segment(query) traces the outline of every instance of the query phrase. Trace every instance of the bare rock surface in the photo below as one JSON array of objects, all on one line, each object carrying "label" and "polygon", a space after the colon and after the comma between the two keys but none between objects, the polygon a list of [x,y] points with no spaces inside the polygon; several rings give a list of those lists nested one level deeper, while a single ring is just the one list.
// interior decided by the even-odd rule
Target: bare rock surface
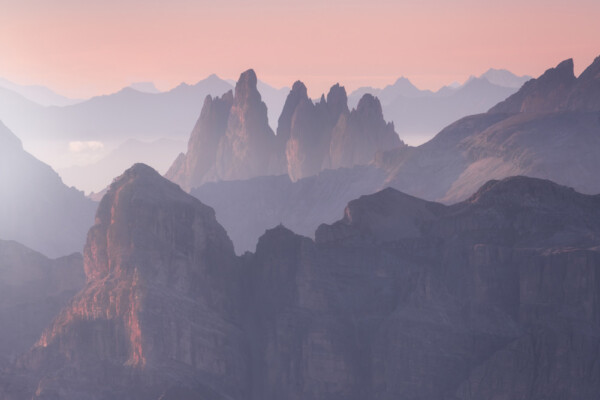
[{"label": "bare rock surface", "polygon": [[136,165],[115,181],[99,206],[95,226],[90,230],[84,256],[87,285],[60,313],[33,348],[0,375],[0,393],[3,399],[203,399],[496,399],[588,399],[600,390],[598,367],[600,340],[600,278],[600,199],[545,180],[521,177],[488,182],[465,201],[448,206],[423,200],[389,189],[350,201],[340,221],[319,226],[313,241],[280,225],[264,233],[255,251],[237,258],[226,232],[216,221],[214,212],[145,165]]}]

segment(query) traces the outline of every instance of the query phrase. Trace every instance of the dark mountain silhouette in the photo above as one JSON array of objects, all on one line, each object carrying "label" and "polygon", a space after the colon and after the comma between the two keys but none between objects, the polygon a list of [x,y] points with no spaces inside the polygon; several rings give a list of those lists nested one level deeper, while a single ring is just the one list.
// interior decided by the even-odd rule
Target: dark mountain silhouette
[{"label": "dark mountain silhouette", "polygon": [[230,241],[211,210],[145,165],[135,165],[114,182],[99,206],[95,225],[89,232],[84,259],[88,284],[52,323],[35,346],[0,376],[2,399],[122,399],[241,398],[250,399],[315,398],[363,399],[367,398],[474,399],[509,398],[590,399],[600,390],[596,369],[600,341],[597,267],[600,263],[600,197],[585,195],[548,181],[523,177],[488,182],[466,201],[450,206],[429,202],[389,189],[350,202],[339,222],[318,227],[316,241],[297,235],[280,225],[264,233],[255,252],[236,258]]},{"label": "dark mountain silhouette", "polygon": [[82,256],[78,253],[52,260],[16,242],[0,240],[0,369],[33,346],[50,322],[77,292],[83,288],[85,281]]},{"label": "dark mountain silhouette", "polygon": [[93,217],[96,204],[90,200],[85,198],[82,192],[64,185],[58,175],[47,165],[41,162],[23,150],[20,140],[0,122],[0,196],[0,238],[7,240],[15,240],[49,256],[54,257],[81,251],[85,242],[85,233],[93,223]]}]

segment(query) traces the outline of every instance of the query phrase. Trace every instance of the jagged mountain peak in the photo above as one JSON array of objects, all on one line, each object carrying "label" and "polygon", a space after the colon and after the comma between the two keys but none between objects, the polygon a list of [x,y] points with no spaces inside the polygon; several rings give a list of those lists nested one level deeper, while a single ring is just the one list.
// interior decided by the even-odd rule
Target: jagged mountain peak
[{"label": "jagged mountain peak", "polygon": [[235,97],[238,98],[241,96],[244,97],[253,94],[253,95],[258,94],[258,98],[260,99],[260,93],[258,92],[257,85],[258,80],[255,71],[252,69],[248,69],[241,74],[236,84],[235,89]]},{"label": "jagged mountain peak", "polygon": [[331,87],[327,95],[327,104],[331,115],[339,115],[343,113],[348,112],[347,98],[347,94],[344,86],[339,85],[341,84],[337,83]]},{"label": "jagged mountain peak", "polygon": [[512,113],[527,112],[531,113],[538,112],[552,112],[565,109],[568,98],[576,82],[576,78],[574,74],[574,67],[572,59],[568,59],[559,63],[556,67],[546,70],[539,78],[530,80],[525,83],[518,92],[509,97],[489,110],[492,113]]},{"label": "jagged mountain peak", "polygon": [[371,95],[373,94],[365,93],[360,99],[357,106],[356,111],[359,113],[370,113],[376,116],[380,116],[383,120],[383,115],[381,103],[378,97]]}]

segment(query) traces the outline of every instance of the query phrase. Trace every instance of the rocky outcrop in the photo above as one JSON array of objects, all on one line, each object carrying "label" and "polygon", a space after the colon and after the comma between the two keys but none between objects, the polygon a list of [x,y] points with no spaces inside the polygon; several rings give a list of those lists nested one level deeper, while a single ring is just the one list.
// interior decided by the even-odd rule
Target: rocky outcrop
[{"label": "rocky outcrop", "polygon": [[34,345],[44,330],[67,303],[84,286],[85,280],[82,255],[78,253],[52,260],[16,242],[0,240],[0,369]]},{"label": "rocky outcrop", "polygon": [[217,399],[373,399],[418,398],[493,399],[499,395],[512,398],[587,399],[600,390],[596,372],[600,337],[600,281],[597,277],[600,263],[600,196],[587,196],[548,181],[521,177],[489,182],[466,201],[450,206],[424,201],[390,189],[350,202],[341,221],[318,227],[314,241],[296,234],[281,225],[267,231],[260,239],[255,252],[236,258],[231,244],[212,211],[146,166],[136,165],[115,182],[99,206],[96,223],[90,232],[85,253],[86,286],[61,313],[32,350],[0,376],[0,394],[3,399],[89,398],[150,399],[212,398]]},{"label": "rocky outcrop", "polygon": [[278,122],[277,135],[274,136],[267,123],[266,110],[257,89],[255,72],[249,69],[240,76],[234,97],[229,93],[218,99],[207,98],[200,117],[189,141],[187,153],[179,156],[165,176],[180,185],[188,191],[207,182],[240,180],[263,176],[287,173],[292,181],[315,175],[325,169],[366,165],[372,161],[376,152],[392,149],[404,145],[394,131],[393,125],[384,122],[380,102],[371,95],[365,95],[360,101],[357,109],[350,112],[345,88],[337,84],[332,86],[328,94],[315,103],[308,96],[306,86],[300,81],[295,82],[287,98]]},{"label": "rocky outcrop", "polygon": [[216,173],[215,168],[218,147],[220,142],[226,135],[228,120],[233,101],[233,94],[231,90],[220,97],[212,97],[208,95],[205,100],[199,117],[189,139],[187,153],[179,156],[164,176],[179,184],[186,190],[199,186],[204,182],[213,179]]},{"label": "rocky outcrop", "polygon": [[165,176],[187,190],[209,181],[246,179],[259,176],[285,173],[284,151],[268,124],[267,109],[257,89],[257,78],[253,69],[242,73],[236,85],[235,94],[230,91],[220,97],[207,96],[200,115],[189,140],[187,153],[179,155]]},{"label": "rocky outcrop", "polygon": [[599,55],[590,66],[587,67],[577,79],[575,86],[569,96],[568,103],[568,108],[571,110],[588,111],[600,111],[600,57]]},{"label": "rocky outcrop", "polygon": [[[34,398],[88,399],[103,399],[107,396],[123,399],[158,398],[172,387],[189,388],[196,395],[217,392],[220,396],[237,398],[247,391],[247,374],[240,323],[241,282],[238,261],[235,257],[232,244],[224,230],[216,221],[213,210],[203,205],[147,166],[139,164],[132,167],[113,183],[99,206],[94,227],[90,230],[84,254],[87,285],[60,314],[45,332],[28,355],[18,361],[16,372],[31,371],[28,377],[33,386],[26,383],[14,397],[19,398],[34,388]],[[13,398],[8,393],[2,398]]]},{"label": "rocky outcrop", "polygon": [[14,240],[48,256],[56,257],[82,251],[85,234],[92,224],[96,203],[86,198],[83,193],[64,185],[57,173],[48,166],[35,158],[24,150],[20,141],[7,127],[0,122],[0,238],[7,240]]},{"label": "rocky outcrop", "polygon": [[363,165],[371,162],[378,151],[390,150],[404,145],[395,132],[393,123],[386,123],[383,117],[381,105],[378,99],[369,94],[365,94],[360,100],[357,107],[348,114],[342,114],[335,126],[332,133],[330,148],[331,168],[350,167],[356,165]]},{"label": "rocky outcrop", "polygon": [[262,102],[260,94],[257,89],[257,79],[254,70],[249,70],[241,74],[236,86],[235,93],[228,119],[225,137],[220,140],[217,156],[216,172],[219,179],[226,180],[246,179],[258,176],[283,173],[284,167],[278,163],[277,149],[275,136],[268,124],[266,105]]},{"label": "rocky outcrop", "polygon": [[490,113],[549,112],[559,111],[566,108],[568,98],[576,83],[576,78],[573,71],[573,60],[569,59],[560,63],[554,68],[549,69],[542,75],[539,78],[526,82],[519,91],[490,109]]}]

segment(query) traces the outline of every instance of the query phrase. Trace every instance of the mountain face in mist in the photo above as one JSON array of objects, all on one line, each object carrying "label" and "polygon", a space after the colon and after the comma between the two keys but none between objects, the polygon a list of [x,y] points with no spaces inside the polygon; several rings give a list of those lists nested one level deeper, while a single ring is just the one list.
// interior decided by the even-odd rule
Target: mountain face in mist
[{"label": "mountain face in mist", "polygon": [[342,115],[333,129],[330,148],[331,168],[350,167],[357,165],[365,165],[372,161],[374,154],[381,150],[398,148],[403,145],[395,131],[393,123],[386,123],[383,117],[381,105],[378,99],[366,93],[359,101],[357,108],[348,113]]},{"label": "mountain face in mist", "polygon": [[231,90],[220,97],[206,97],[200,116],[191,134],[188,144],[187,154],[180,154],[167,172],[166,177],[178,183],[187,190],[200,184],[206,180],[216,179],[216,160],[220,141],[226,134],[229,115],[233,102],[233,94]]},{"label": "mountain face in mist", "polygon": [[0,122],[0,196],[0,239],[15,240],[48,256],[55,257],[81,251],[85,242],[85,234],[93,222],[93,217],[96,204],[75,189],[65,186],[58,175],[48,166],[24,151],[20,140]]},{"label": "mountain face in mist", "polygon": [[82,256],[78,253],[52,260],[16,242],[0,240],[0,368],[4,367],[10,362],[33,346],[45,329],[73,295],[83,288],[85,281]]},{"label": "mountain face in mist", "polygon": [[244,179],[266,175],[279,174],[283,172],[283,166],[278,163],[279,159],[275,153],[275,134],[268,124],[267,109],[257,89],[257,78],[254,70],[249,70],[241,74],[236,86],[232,104],[229,113],[225,135],[220,141],[216,161],[216,172],[219,179],[228,180]]},{"label": "mountain face in mist", "polygon": [[600,110],[600,57],[576,79],[574,75],[572,59],[562,62],[555,68],[550,69],[537,79],[528,81],[519,91],[494,107],[487,113],[464,118],[448,126],[433,139],[424,145],[404,151],[392,151],[378,156],[376,164],[390,174],[386,184],[420,197],[451,202],[463,199],[488,180],[502,178],[513,175],[525,175],[549,179],[559,183],[569,185],[584,193],[599,193],[600,189],[597,173],[600,169],[600,120],[597,115]]},{"label": "mountain face in mist", "polygon": [[293,181],[316,174],[327,168],[351,167],[370,163],[377,152],[405,146],[394,131],[393,125],[384,121],[379,101],[371,95],[365,95],[356,110],[348,111],[346,90],[337,83],[316,104],[309,99],[305,85],[299,81],[294,84],[287,98],[278,121],[277,136],[270,130],[266,118],[266,109],[256,88],[256,75],[251,69],[242,74],[236,86],[235,97],[227,94],[221,99],[207,99],[190,139],[187,153],[179,156],[165,176],[189,190],[206,182],[240,180],[269,175],[279,175],[286,172]]},{"label": "mountain face in mist", "polygon": [[522,177],[489,182],[466,201],[450,206],[423,201],[391,189],[350,202],[341,221],[318,228],[315,242],[279,226],[265,233],[254,252],[237,259],[224,229],[216,222],[214,212],[144,165],[136,165],[116,180],[101,203],[85,249],[86,286],[50,325],[34,348],[0,376],[2,399],[131,399],[234,398],[257,399],[375,398],[466,399],[504,398],[589,399],[600,390],[595,368],[600,337],[597,325],[600,312],[597,266],[600,262],[600,197],[583,195],[548,181]]},{"label": "mountain face in mist", "polygon": [[234,244],[237,255],[247,251],[255,251],[259,237],[268,229],[281,224],[304,236],[314,237],[314,232],[321,223],[332,223],[339,218],[339,212],[349,201],[362,195],[374,193],[382,188],[386,178],[385,172],[372,166],[356,166],[351,169],[345,168],[334,170],[325,170],[315,175],[292,181],[288,175],[259,177],[243,181],[211,182],[191,190],[191,194],[202,202],[214,208],[219,222],[223,225]]},{"label": "mountain face in mist", "polygon": [[69,98],[61,95],[44,86],[36,85],[22,85],[16,84],[3,78],[0,78],[0,87],[14,92],[22,96],[32,102],[44,106],[66,106],[76,104],[84,100],[82,100]]},{"label": "mountain face in mist", "polygon": [[189,140],[187,153],[179,156],[169,170],[166,176],[188,190],[207,181],[248,179],[252,177],[284,173],[284,166],[277,148],[277,139],[268,124],[267,109],[257,89],[257,77],[252,69],[241,74],[235,89],[235,95],[231,91],[218,98],[207,97],[198,120]]}]

